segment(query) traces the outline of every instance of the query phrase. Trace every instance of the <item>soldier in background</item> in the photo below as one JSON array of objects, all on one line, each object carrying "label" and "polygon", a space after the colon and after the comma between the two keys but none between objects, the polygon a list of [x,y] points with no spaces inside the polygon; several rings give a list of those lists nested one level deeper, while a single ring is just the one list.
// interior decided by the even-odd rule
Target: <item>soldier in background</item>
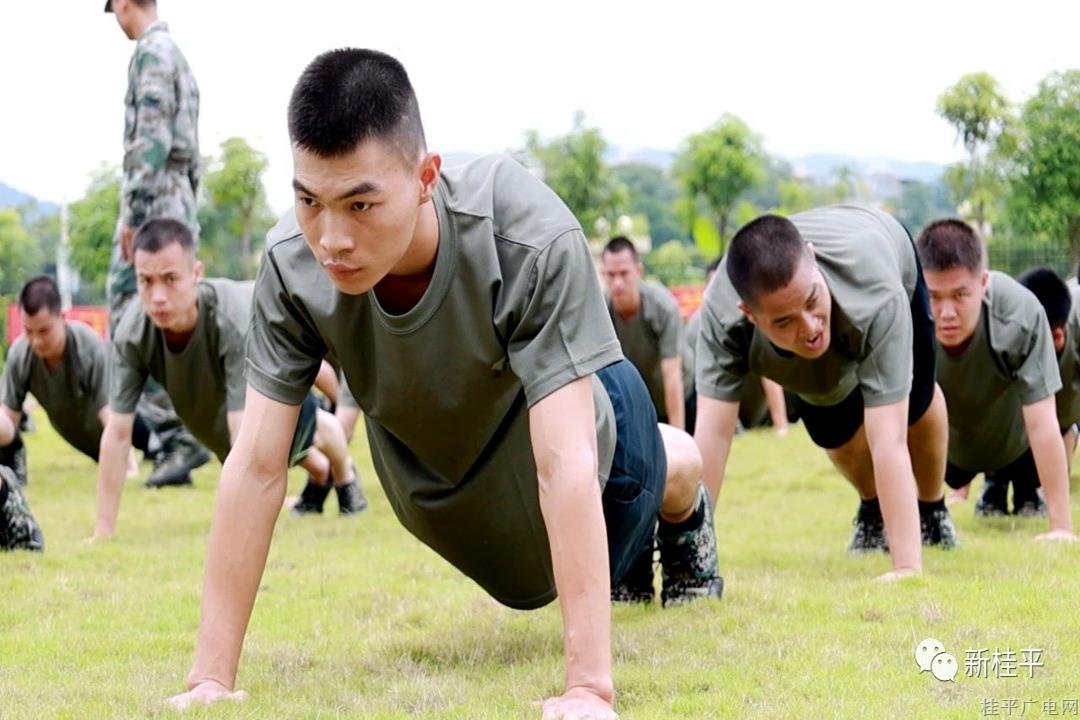
[{"label": "soldier in background", "polygon": [[[129,65],[125,109],[123,177],[120,215],[112,251],[107,286],[111,332],[137,290],[132,261],[132,240],[136,228],[151,217],[171,217],[185,223],[196,238],[199,230],[196,211],[196,193],[199,177],[199,150],[197,132],[199,97],[197,83],[185,58],[168,33],[168,25],[158,19],[155,0],[106,0],[105,12],[114,14],[123,33],[137,44]],[[157,455],[149,483],[156,486],[190,483],[190,471],[208,462],[211,456],[182,425],[163,388],[151,382],[139,403],[138,414],[146,419],[162,441],[163,451]]]},{"label": "soldier in background", "polygon": [[625,236],[617,236],[608,242],[602,253],[602,272],[607,290],[607,307],[624,355],[637,369],[646,383],[660,422],[684,429],[684,397],[680,348],[681,319],[677,302],[669,290],[660,283],[643,279],[644,269],[634,244]]},{"label": "soldier in background", "polygon": [[[790,422],[797,420],[797,413],[788,405],[783,387],[771,380],[755,374],[746,377],[739,400],[739,425],[745,430],[771,425],[780,437],[788,435]],[[697,396],[695,386],[696,348],[701,329],[701,312],[699,307],[687,321],[683,329],[682,354],[685,401],[685,414],[686,432],[693,434],[696,423]],[[712,279],[721,261],[719,257],[709,263],[706,268],[706,287]]]}]

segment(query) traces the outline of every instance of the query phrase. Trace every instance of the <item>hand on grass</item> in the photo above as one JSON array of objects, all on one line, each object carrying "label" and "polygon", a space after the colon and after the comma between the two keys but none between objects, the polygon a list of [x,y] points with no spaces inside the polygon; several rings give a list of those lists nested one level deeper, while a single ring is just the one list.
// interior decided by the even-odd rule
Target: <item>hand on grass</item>
[{"label": "hand on grass", "polygon": [[217,681],[209,680],[200,683],[186,692],[171,697],[165,700],[165,704],[177,711],[185,711],[193,707],[204,706],[223,701],[244,701],[247,697],[247,693],[243,691],[232,691]]},{"label": "hand on grass", "polygon": [[96,528],[91,536],[84,539],[83,544],[91,545],[92,544],[99,544],[112,538],[113,533],[104,531]]},{"label": "hand on grass", "polygon": [[613,709],[611,704],[592,691],[579,687],[568,689],[562,696],[547,699],[542,704],[543,713],[542,720],[618,720],[618,716]]},{"label": "hand on grass", "polygon": [[874,579],[880,583],[891,583],[896,582],[913,577],[917,577],[921,575],[921,569],[906,568],[897,568],[881,575]]},{"label": "hand on grass", "polygon": [[1075,542],[1079,539],[1075,533],[1071,530],[1058,528],[1060,529],[1052,529],[1049,531],[1038,535],[1034,538],[1038,542],[1062,542],[1071,543]]}]

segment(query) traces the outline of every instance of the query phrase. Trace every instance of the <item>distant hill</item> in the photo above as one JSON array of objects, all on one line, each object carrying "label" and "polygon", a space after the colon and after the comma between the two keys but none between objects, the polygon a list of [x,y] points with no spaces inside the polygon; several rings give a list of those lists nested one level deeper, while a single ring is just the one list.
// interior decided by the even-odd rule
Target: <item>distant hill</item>
[{"label": "distant hill", "polygon": [[30,203],[36,204],[36,210],[31,215],[30,220],[55,214],[59,211],[59,206],[53,203],[40,201],[28,194],[0,182],[0,209],[17,208]]},{"label": "distant hill", "polygon": [[944,173],[945,166],[937,163],[904,161],[886,158],[863,158],[838,154],[812,154],[789,160],[796,174],[817,179],[830,179],[836,169],[846,166],[863,176],[878,175],[891,175],[903,180],[916,180],[929,183],[936,183]]}]

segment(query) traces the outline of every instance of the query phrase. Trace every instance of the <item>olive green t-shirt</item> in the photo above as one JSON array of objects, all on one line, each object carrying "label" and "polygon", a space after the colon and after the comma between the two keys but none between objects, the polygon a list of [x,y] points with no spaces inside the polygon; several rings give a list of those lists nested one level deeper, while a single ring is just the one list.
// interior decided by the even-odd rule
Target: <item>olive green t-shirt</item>
[{"label": "olive green t-shirt", "polygon": [[1056,403],[1059,425],[1064,428],[1080,421],[1080,288],[1073,284],[1069,286],[1072,303],[1065,328],[1066,335],[1065,346],[1058,359],[1062,388],[1056,395]]},{"label": "olive green t-shirt", "polygon": [[702,325],[696,356],[698,393],[726,401],[738,401],[745,380],[751,373],[770,378],[812,405],[829,406],[839,403],[858,387],[866,407],[894,404],[909,395],[912,379],[912,321],[910,305],[918,277],[914,247],[904,227],[887,213],[867,207],[838,205],[815,209],[790,216],[803,239],[813,244],[814,256],[832,296],[831,344],[823,356],[809,361],[774,347],[738,309],[739,298],[726,273],[726,258],[706,290],[702,312]]},{"label": "olive green t-shirt", "polygon": [[[760,376],[750,373],[743,382],[739,397],[739,420],[744,428],[754,428],[765,424],[770,418],[769,409]],[[692,315],[685,325],[681,347],[683,366],[684,388],[688,397],[694,390],[695,376],[695,357],[697,342],[701,327],[701,314],[700,310]]]},{"label": "olive green t-shirt", "polygon": [[[539,508],[537,480],[528,422],[528,407],[575,379],[587,377],[622,358],[585,239],[576,220],[558,197],[514,160],[496,155],[443,171],[433,198],[440,240],[430,284],[416,306],[397,316],[383,310],[373,291],[357,295],[339,294],[314,257],[292,213],[288,213],[268,235],[265,255],[256,282],[252,325],[247,344],[247,379],[252,388],[279,402],[300,403],[325,356],[341,367],[364,417],[374,466],[393,509],[405,527],[504,604],[520,608],[538,607],[555,597],[547,533]],[[606,479],[614,450],[615,434],[612,404],[596,376],[591,379],[596,407],[600,474]]]},{"label": "olive green t-shirt", "polygon": [[1028,449],[1028,441],[1021,409],[1057,392],[1062,387],[1047,317],[1037,297],[1008,275],[992,270],[975,333],[961,355],[952,356],[939,344],[935,353],[938,382],[945,396],[949,420],[948,462],[970,472],[992,471],[1007,465]]},{"label": "olive green t-shirt", "polygon": [[661,361],[680,356],[680,332],[682,325],[678,304],[669,290],[659,283],[649,280],[639,282],[640,308],[631,318],[625,319],[616,311],[610,298],[607,299],[607,307],[624,355],[638,370],[645,381],[659,417],[667,417]]},{"label": "olive green t-shirt", "polygon": [[[154,325],[139,302],[131,302],[118,322],[113,342],[109,403],[112,410],[119,413],[133,413],[148,376],[152,377],[164,387],[184,425],[223,462],[231,447],[226,413],[243,410],[246,390],[244,375],[244,341],[250,318],[252,283],[221,279],[206,279],[198,284],[198,318],[196,326],[185,347],[177,353],[168,348],[162,331]],[[303,388],[305,396],[311,384]]]},{"label": "olive green t-shirt", "polygon": [[49,368],[31,349],[25,337],[20,337],[10,346],[0,388],[0,402],[13,410],[21,411],[27,393],[33,394],[46,412],[51,424],[64,439],[77,449],[92,457],[97,457],[103,428],[98,413],[107,403],[107,388],[106,381],[107,359],[106,345],[88,325],[69,320],[66,324],[66,342],[61,363],[55,368]]}]

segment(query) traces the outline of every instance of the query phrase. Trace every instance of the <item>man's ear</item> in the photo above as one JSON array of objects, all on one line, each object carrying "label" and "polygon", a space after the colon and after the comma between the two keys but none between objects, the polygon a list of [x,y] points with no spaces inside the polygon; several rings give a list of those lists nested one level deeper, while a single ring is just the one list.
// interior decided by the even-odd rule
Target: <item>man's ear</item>
[{"label": "man's ear", "polygon": [[738,304],[738,308],[751,324],[758,326],[754,316],[752,311],[746,303],[740,301]]},{"label": "man's ear", "polygon": [[1056,350],[1061,351],[1059,350],[1063,349],[1067,339],[1066,332],[1064,327],[1056,327],[1052,329],[1052,339]]},{"label": "man's ear", "polygon": [[421,184],[421,192],[419,200],[419,204],[423,204],[429,201],[433,195],[439,181],[441,166],[441,156],[436,153],[429,153],[424,156],[420,163],[420,173],[419,177]]}]

